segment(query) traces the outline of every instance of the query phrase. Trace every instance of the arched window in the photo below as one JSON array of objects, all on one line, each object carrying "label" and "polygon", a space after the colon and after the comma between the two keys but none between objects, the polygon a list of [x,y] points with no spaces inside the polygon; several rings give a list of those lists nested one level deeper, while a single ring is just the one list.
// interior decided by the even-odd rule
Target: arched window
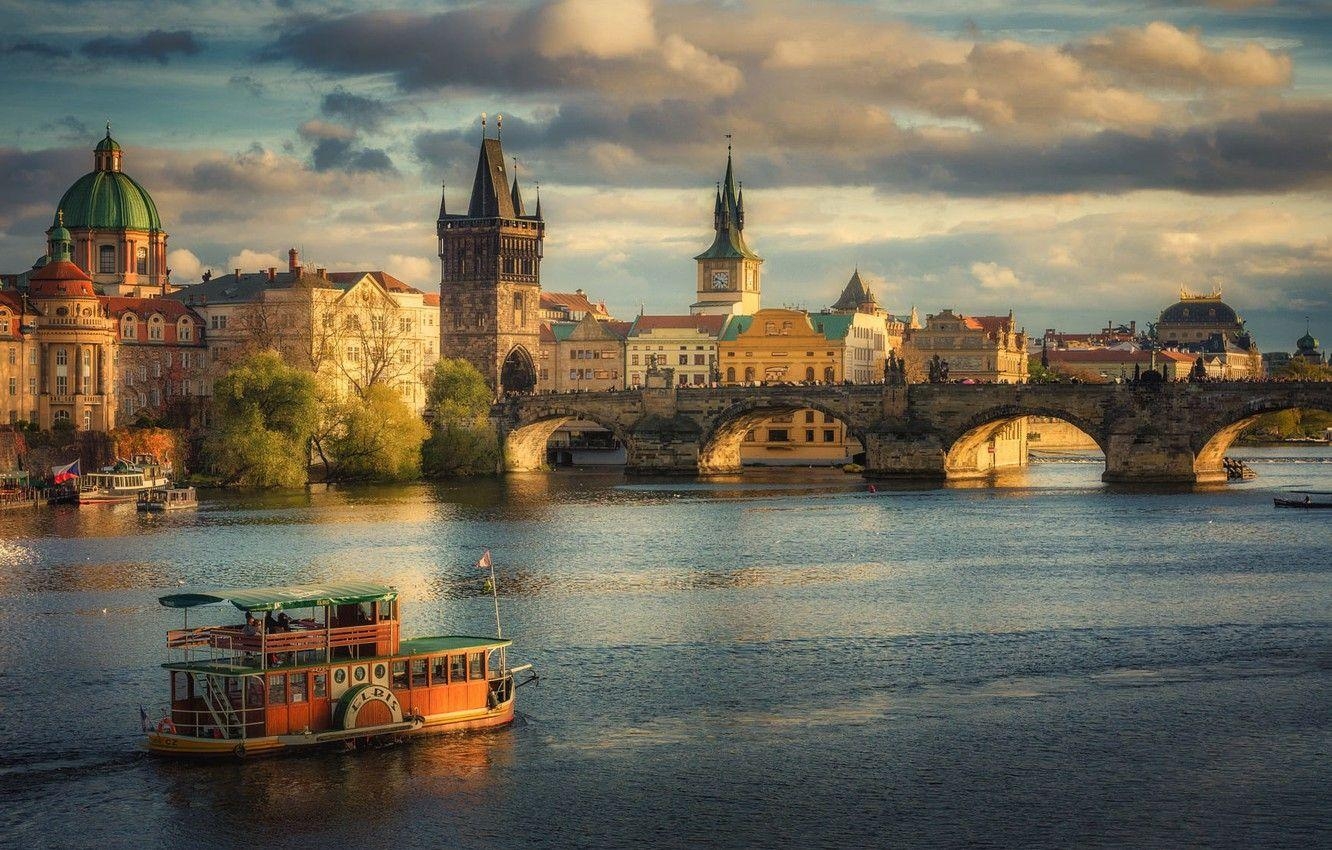
[{"label": "arched window", "polygon": [[754,380],[755,372],[753,367],[746,367],[744,374],[744,380],[747,384]]},{"label": "arched window", "polygon": [[137,274],[144,275],[148,274],[148,252],[146,247],[138,247],[136,254],[136,268]]},{"label": "arched window", "polygon": [[178,324],[178,341],[191,341],[193,337],[193,323],[187,318],[181,318]]},{"label": "arched window", "polygon": [[805,376],[805,380],[811,382],[815,380],[815,371],[813,367],[807,367]]},{"label": "arched window", "polygon": [[68,364],[68,352],[66,348],[58,348],[56,351],[56,362],[57,366],[64,366]]},{"label": "arched window", "polygon": [[159,341],[163,339],[163,318],[159,315],[153,315],[149,321],[149,326],[148,335],[149,339]]},{"label": "arched window", "polygon": [[99,247],[98,272],[102,274],[111,274],[115,273],[116,253],[116,248],[112,245],[103,245]]},{"label": "arched window", "polygon": [[123,339],[133,339],[137,338],[137,329],[135,315],[126,313],[122,318],[122,326],[121,330]]},{"label": "arched window", "polygon": [[70,418],[70,414],[68,410],[58,410],[54,415],[55,420],[68,421]]},{"label": "arched window", "polygon": [[735,367],[728,367],[726,373],[726,381],[729,383],[735,383]]}]

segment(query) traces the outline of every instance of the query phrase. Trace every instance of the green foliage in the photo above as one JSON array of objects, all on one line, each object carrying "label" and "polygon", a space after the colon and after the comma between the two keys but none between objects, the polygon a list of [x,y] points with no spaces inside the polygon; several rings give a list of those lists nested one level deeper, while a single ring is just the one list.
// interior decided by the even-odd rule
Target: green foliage
[{"label": "green foliage", "polygon": [[480,373],[467,360],[443,359],[436,363],[428,386],[427,403],[433,415],[433,429],[422,450],[422,469],[427,477],[449,477],[492,474],[495,470],[500,456],[494,427],[487,418],[494,395]]},{"label": "green foliage", "polygon": [[461,420],[437,420],[429,438],[422,448],[422,470],[426,477],[438,478],[493,474],[496,470],[499,454],[497,436],[491,423],[482,416],[469,421]]},{"label": "green foliage", "polygon": [[1332,414],[1318,410],[1304,409],[1289,409],[1259,416],[1244,432],[1242,437],[1253,440],[1275,440],[1320,438],[1332,424]]},{"label": "green foliage", "polygon": [[1332,381],[1332,365],[1310,363],[1302,358],[1292,358],[1282,369],[1274,373],[1278,377],[1294,380],[1321,381]]},{"label": "green foliage", "polygon": [[420,475],[422,446],[428,431],[420,417],[402,398],[398,392],[382,384],[371,384],[362,395],[326,402],[321,433],[315,434],[316,450],[325,461],[328,481],[397,481],[414,479]]},{"label": "green foliage", "polygon": [[215,472],[226,486],[257,487],[302,486],[307,478],[308,443],[317,414],[314,378],[309,374],[287,366],[275,352],[265,351],[250,355],[238,363],[216,383],[214,390],[214,433],[208,441],[206,451]]},{"label": "green foliage", "polygon": [[486,415],[493,401],[493,394],[484,378],[474,366],[465,360],[444,358],[436,362],[427,389],[427,406],[436,419],[462,419],[469,420]]}]

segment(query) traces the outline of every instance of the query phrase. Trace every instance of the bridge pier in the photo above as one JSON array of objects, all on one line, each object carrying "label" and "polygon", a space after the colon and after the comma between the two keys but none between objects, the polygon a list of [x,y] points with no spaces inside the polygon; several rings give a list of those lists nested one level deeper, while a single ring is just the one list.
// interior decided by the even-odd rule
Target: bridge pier
[{"label": "bridge pier", "polygon": [[700,430],[692,420],[678,416],[671,417],[651,415],[637,423],[633,431],[633,439],[626,442],[626,473],[642,475],[696,475],[700,472],[699,461]]},{"label": "bridge pier", "polygon": [[1219,455],[1212,464],[1200,459],[1193,447],[1193,439],[1190,433],[1172,430],[1164,431],[1152,426],[1146,426],[1133,433],[1110,433],[1106,447],[1106,468],[1101,480],[1114,483],[1171,484],[1224,483],[1227,477]]},{"label": "bridge pier", "polygon": [[865,456],[864,475],[869,478],[894,478],[940,480],[947,478],[946,462],[947,452],[937,434],[905,431],[876,432],[871,431],[864,434]]}]

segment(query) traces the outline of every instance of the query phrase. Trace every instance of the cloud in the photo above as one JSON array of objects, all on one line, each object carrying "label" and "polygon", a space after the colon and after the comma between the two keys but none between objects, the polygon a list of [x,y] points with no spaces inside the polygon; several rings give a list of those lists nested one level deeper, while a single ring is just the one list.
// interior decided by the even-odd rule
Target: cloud
[{"label": "cloud", "polygon": [[73,115],[66,115],[44,123],[41,129],[64,143],[74,143],[87,142],[94,137],[93,132],[82,120]]},{"label": "cloud", "polygon": [[287,260],[279,258],[276,253],[270,253],[247,248],[229,257],[225,267],[230,270],[238,268],[244,273],[276,268],[283,270],[287,268],[288,264]]},{"label": "cloud", "polygon": [[1249,43],[1230,49],[1212,49],[1204,45],[1199,30],[1181,30],[1166,22],[1157,21],[1140,28],[1118,27],[1070,46],[1067,51],[1088,65],[1149,86],[1188,88],[1207,86],[1229,88],[1263,88],[1289,85],[1293,66],[1290,57],[1275,53],[1256,43]]},{"label": "cloud", "polygon": [[970,267],[971,274],[984,289],[999,289],[1014,290],[1030,288],[1029,284],[1021,280],[1013,270],[993,262],[973,262]]},{"label": "cloud", "polygon": [[339,87],[335,91],[325,94],[321,100],[320,109],[324,115],[343,120],[352,126],[360,129],[377,130],[386,119],[393,115],[395,110],[389,105],[378,99],[349,92]]},{"label": "cloud", "polygon": [[410,284],[420,287],[428,287],[438,283],[439,277],[438,261],[433,258],[417,255],[389,254],[383,269],[389,273]]},{"label": "cloud", "polygon": [[254,77],[250,75],[232,75],[228,81],[228,85],[242,90],[254,97],[261,97],[265,94],[266,86]]},{"label": "cloud", "polygon": [[396,173],[396,169],[385,150],[360,147],[357,143],[358,137],[356,131],[348,127],[315,119],[303,123],[298,129],[299,136],[313,143],[312,161],[316,171],[342,170],[348,172],[377,172]]},{"label": "cloud", "polygon": [[11,54],[27,54],[44,58],[65,58],[71,56],[71,51],[67,48],[42,42],[30,40],[24,40],[16,43],[7,48],[5,52]]},{"label": "cloud", "polygon": [[79,49],[87,57],[128,61],[155,61],[165,66],[173,55],[186,56],[196,55],[202,51],[202,46],[191,31],[182,29],[173,31],[153,30],[140,36],[128,37],[107,36],[85,42]]},{"label": "cloud", "polygon": [[199,258],[190,250],[181,248],[170,251],[167,255],[167,265],[176,282],[197,280],[203,270],[203,266]]},{"label": "cloud", "polygon": [[654,48],[658,42],[650,0],[559,0],[537,8],[532,26],[535,31],[533,40],[537,51],[546,58],[553,59],[588,56],[598,59],[626,58]]}]

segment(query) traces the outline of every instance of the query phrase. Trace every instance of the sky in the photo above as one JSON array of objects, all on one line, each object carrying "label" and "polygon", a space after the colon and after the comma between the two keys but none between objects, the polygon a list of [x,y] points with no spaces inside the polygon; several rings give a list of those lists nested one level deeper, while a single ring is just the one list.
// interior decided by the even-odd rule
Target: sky
[{"label": "sky", "polygon": [[0,0],[0,271],[21,271],[40,255],[60,194],[86,170],[108,120],[125,151],[123,168],[153,195],[166,230],[174,283],[195,282],[204,269],[284,267],[288,247],[298,247],[306,263],[337,269],[383,269],[429,292],[440,286],[434,229],[443,183],[450,210],[466,209],[484,112],[504,115],[503,143],[532,202],[538,181],[547,225],[543,288],[602,298],[614,314],[683,313],[694,299],[696,255],[710,244],[713,191],[724,170],[728,132],[745,192],[747,243],[763,256],[763,304],[820,309],[832,303],[856,267],[890,311],[1013,313],[1028,330],[1088,331],[1119,323],[1152,321],[1181,291],[1220,288],[1265,350],[1291,350],[1308,317],[1315,335],[1332,344],[1332,8],[1321,0],[1026,0],[674,2],[667,0],[542,0],[500,3],[256,0]]}]

